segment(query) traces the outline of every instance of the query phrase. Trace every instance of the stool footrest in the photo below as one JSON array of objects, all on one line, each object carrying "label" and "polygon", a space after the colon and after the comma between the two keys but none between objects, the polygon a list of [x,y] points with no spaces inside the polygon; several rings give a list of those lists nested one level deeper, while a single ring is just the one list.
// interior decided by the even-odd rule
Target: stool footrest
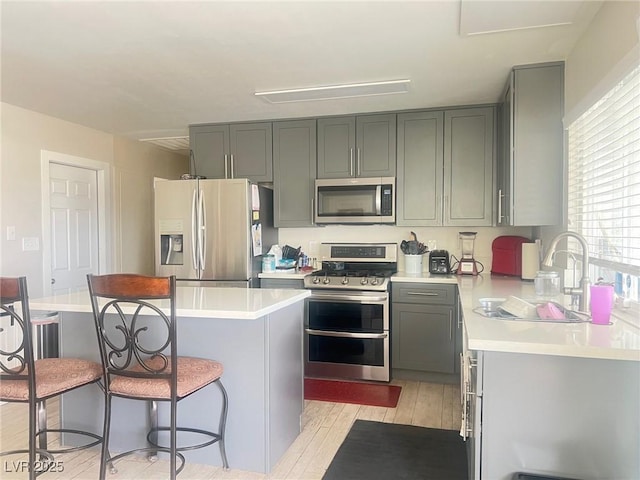
[{"label": "stool footrest", "polygon": [[[130,455],[137,453],[144,453],[161,452],[171,454],[170,448],[160,447],[154,447],[150,448],[140,448],[131,450],[117,454],[106,459],[107,463],[111,462],[111,464],[124,457]],[[185,465],[185,458],[180,452],[176,452],[176,457],[180,459],[180,466],[176,470],[176,475],[181,472]]]},{"label": "stool footrest", "polygon": [[[223,438],[220,434],[200,429],[185,427],[176,427],[176,432],[185,432],[194,433],[210,437],[210,439],[197,444],[176,447],[177,452],[193,450],[205,447],[213,444],[221,440]],[[161,427],[151,428],[147,435],[147,440],[150,444],[160,448],[168,448],[170,447],[163,446],[152,440],[152,435],[161,431],[169,432],[171,427]]]},{"label": "stool footrest", "polygon": [[56,433],[62,433],[80,435],[93,438],[95,440],[82,445],[67,447],[60,449],[55,449],[55,450],[47,448],[47,451],[53,454],[58,454],[72,452],[90,448],[95,446],[101,444],[103,440],[102,436],[89,432],[72,429],[47,429],[38,431],[35,436],[36,440],[41,434]]}]

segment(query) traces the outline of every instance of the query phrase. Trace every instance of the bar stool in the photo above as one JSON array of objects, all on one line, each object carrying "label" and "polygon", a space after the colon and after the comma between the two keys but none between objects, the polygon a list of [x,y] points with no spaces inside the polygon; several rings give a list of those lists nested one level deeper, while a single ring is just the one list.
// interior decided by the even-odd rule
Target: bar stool
[{"label": "bar stool", "polygon": [[[33,480],[55,462],[53,454],[70,452],[92,447],[102,443],[102,437],[94,433],[71,429],[48,429],[46,405],[47,400],[86,385],[98,383],[102,377],[102,368],[98,363],[74,358],[50,358],[34,360],[32,335],[33,329],[29,308],[26,277],[12,278],[0,277],[0,333],[1,345],[9,345],[8,350],[0,349],[0,401],[28,403],[28,448],[1,452],[0,456],[28,453],[29,479]],[[47,433],[60,433],[80,435],[90,438],[88,442],[82,445],[50,450],[47,445]],[[13,305],[19,304],[19,312]],[[36,472],[36,466],[42,467]]]},{"label": "bar stool", "polygon": [[[101,456],[100,479],[105,479],[107,463],[137,452],[145,452],[152,456],[159,452],[169,453],[170,459],[170,478],[174,480],[185,464],[183,451],[206,447],[218,441],[224,469],[229,469],[225,448],[224,438],[227,413],[227,394],[220,379],[223,372],[223,365],[217,361],[200,358],[177,356],[178,347],[176,339],[176,277],[152,277],[130,274],[112,274],[99,276],[91,275],[87,276],[103,369],[105,389],[104,441]],[[108,451],[111,419],[111,405],[113,397],[146,401],[150,412],[151,427],[147,435],[147,446],[110,456]],[[217,432],[177,426],[177,405],[179,401],[213,384],[217,384],[222,394],[222,405]],[[177,446],[177,431],[199,434],[206,438],[201,443],[187,446]],[[157,415],[157,402],[168,402],[170,406],[170,426],[158,426]],[[169,446],[161,446],[158,440],[158,432],[169,432]],[[181,463],[177,467],[177,458]]]}]

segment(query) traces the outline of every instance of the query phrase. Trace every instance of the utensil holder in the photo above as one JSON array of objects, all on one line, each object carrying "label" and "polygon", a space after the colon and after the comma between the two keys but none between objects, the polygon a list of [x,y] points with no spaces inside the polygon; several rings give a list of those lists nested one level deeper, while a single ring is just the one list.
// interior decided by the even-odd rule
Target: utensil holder
[{"label": "utensil holder", "polygon": [[417,255],[405,254],[405,273],[421,273],[422,271],[423,255]]}]

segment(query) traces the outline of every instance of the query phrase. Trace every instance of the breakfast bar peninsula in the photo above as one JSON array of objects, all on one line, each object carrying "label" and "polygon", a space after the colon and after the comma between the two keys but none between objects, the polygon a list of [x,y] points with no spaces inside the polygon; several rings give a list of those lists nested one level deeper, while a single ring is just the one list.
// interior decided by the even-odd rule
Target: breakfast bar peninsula
[{"label": "breakfast bar peninsula", "polygon": [[[305,299],[309,294],[307,290],[192,287],[177,287],[177,322],[178,354],[214,359],[224,364],[223,382],[230,398],[226,434],[226,449],[230,468],[269,473],[300,432],[300,417],[304,407],[303,392],[302,332]],[[60,316],[60,355],[99,361],[98,345],[88,291],[30,300],[33,311],[58,311]],[[147,414],[145,402],[115,399],[113,404],[111,450],[115,453],[144,445],[147,429]],[[98,387],[65,394],[61,401],[61,427],[102,432],[103,396]],[[219,411],[221,397],[213,405],[209,394],[182,400],[178,410],[178,424],[210,426],[212,411]],[[212,447],[184,452],[188,462],[222,466],[219,450]],[[161,420],[166,412],[161,403],[159,412]],[[160,307],[168,306],[159,301]]]}]

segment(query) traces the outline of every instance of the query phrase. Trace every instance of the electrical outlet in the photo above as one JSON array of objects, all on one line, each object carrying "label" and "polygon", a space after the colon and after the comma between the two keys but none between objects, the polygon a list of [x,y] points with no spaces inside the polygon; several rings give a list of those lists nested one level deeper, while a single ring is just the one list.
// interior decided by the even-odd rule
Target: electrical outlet
[{"label": "electrical outlet", "polygon": [[16,230],[15,226],[7,226],[6,237],[7,240],[10,241],[15,241],[16,239]]},{"label": "electrical outlet", "polygon": [[39,238],[35,237],[26,237],[22,238],[22,250],[25,251],[38,251],[39,249]]}]

